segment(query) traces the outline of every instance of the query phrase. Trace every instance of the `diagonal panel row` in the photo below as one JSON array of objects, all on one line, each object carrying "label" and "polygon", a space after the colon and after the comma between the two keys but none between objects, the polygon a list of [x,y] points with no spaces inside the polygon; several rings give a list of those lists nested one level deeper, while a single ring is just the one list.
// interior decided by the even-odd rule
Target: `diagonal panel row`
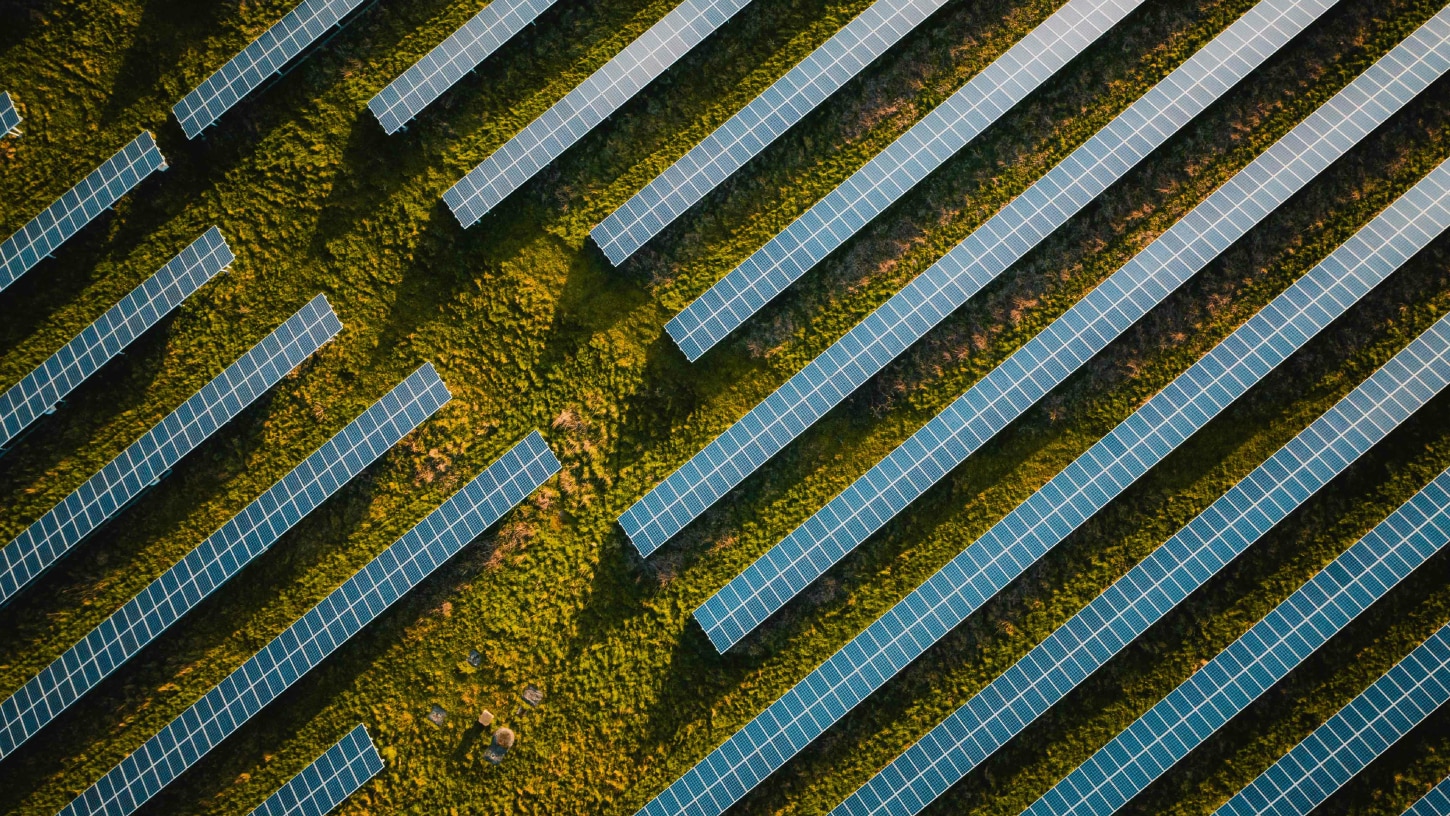
[{"label": "diagonal panel row", "polygon": [[556,0],[492,0],[481,11],[372,98],[367,105],[387,134],[400,132],[425,108],[556,2]]},{"label": "diagonal panel row", "polygon": [[297,523],[450,400],[450,394],[430,363],[421,367],[264,492],[260,496],[0,704],[0,759],[10,754],[255,559]]},{"label": "diagonal panel row", "polygon": [[[1450,163],[1444,163],[1093,446],[989,532],[984,541],[1003,529],[1041,537],[1039,551],[1058,543],[1220,413],[1450,225]],[[1090,605],[850,797],[842,807],[842,813],[915,812],[1012,737],[1131,640],[1133,626],[1114,619],[1124,599],[1136,589],[1155,586],[1148,574],[1169,574],[1164,560],[1176,555],[1166,550],[1146,561],[1094,604],[1109,606],[1109,613]],[[1113,621],[1112,632],[1095,632],[1102,621]],[[1158,615],[1144,613],[1143,621],[1152,621]]]},{"label": "diagonal panel row", "polygon": [[1450,779],[1445,779],[1407,810],[1403,816],[1450,816]]},{"label": "diagonal panel row", "polygon": [[968,390],[783,540],[722,592],[722,619],[709,608],[699,617],[719,646],[729,647],[873,533],[1103,349],[1425,87],[1450,65],[1450,10],[1442,18],[1421,31],[1317,110],[1162,234],[1156,240]]},{"label": "diagonal panel row", "polygon": [[1140,4],[1142,0],[1071,0],[1015,45],[715,285],[667,324],[668,333],[692,362],[843,243],[1109,30]]},{"label": "diagonal panel row", "polygon": [[52,411],[75,388],[203,285],[229,266],[235,258],[217,227],[212,227],[19,382],[0,395],[0,448],[6,447],[23,431],[41,416]]},{"label": "diagonal panel row", "polygon": [[365,727],[359,725],[340,741],[331,747],[252,812],[249,816],[325,816],[382,770],[384,764]]},{"label": "diagonal panel row", "polygon": [[363,4],[364,0],[305,0],[249,44],[239,53],[174,105],[172,112],[188,139],[194,139],[244,97],[282,69],[325,33]]},{"label": "diagonal panel row", "polygon": [[8,91],[0,92],[0,134],[17,138],[20,134],[19,126],[22,120],[11,96]]},{"label": "diagonal panel row", "polygon": [[341,325],[324,296],[320,294],[161,421],[48,512],[0,550],[0,605],[6,602],[149,487],[161,479],[178,461],[272,386],[341,330]]},{"label": "diagonal panel row", "polygon": [[616,267],[658,233],[894,45],[946,2],[942,0],[878,0],[874,3],[621,206],[590,232],[594,241]]},{"label": "diagonal panel row", "polygon": [[469,227],[541,170],[742,9],[751,0],[686,0],[682,3],[466,175],[442,196],[462,226]]},{"label": "diagonal panel row", "polygon": [[1107,188],[1333,4],[1336,0],[1260,2],[943,257],[855,327],[628,510],[619,521],[641,552],[647,556],[746,477]]},{"label": "diagonal panel row", "polygon": [[1450,624],[1438,631],[1311,734],[1217,811],[1214,816],[1247,816],[1263,814],[1278,816],[1305,816],[1373,760],[1450,699]]},{"label": "diagonal panel row", "polygon": [[108,209],[153,172],[168,168],[151,133],[144,132],[104,162],[23,227],[0,244],[0,291],[10,285],[101,213]]},{"label": "diagonal panel row", "polygon": [[138,808],[444,563],[559,470],[559,464],[538,432],[532,433],[319,603],[62,810],[63,815],[97,814],[125,816]]}]

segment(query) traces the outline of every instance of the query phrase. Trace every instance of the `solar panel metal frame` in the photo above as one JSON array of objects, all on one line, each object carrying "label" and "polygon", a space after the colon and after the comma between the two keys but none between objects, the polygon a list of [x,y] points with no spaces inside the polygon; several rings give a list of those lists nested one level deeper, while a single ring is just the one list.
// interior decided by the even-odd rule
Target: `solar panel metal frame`
[{"label": "solar panel metal frame", "polygon": [[1450,541],[1450,473],[1448,469],[1290,596],[1254,626],[1039,799],[1025,814],[1112,814],[1298,666],[1351,621],[1439,551]]},{"label": "solar panel metal frame", "polygon": [[[1021,539],[995,543],[985,535],[894,606],[658,795],[641,813],[656,816],[690,809],[689,813],[713,812],[738,799],[970,614],[1034,562],[1046,550],[1034,548],[1045,532],[1040,529],[1026,532]],[[1382,88],[1391,86],[1390,78],[1375,69],[1396,58],[1425,54],[1429,33],[1446,27],[1427,24],[1368,70]],[[992,528],[1009,539],[1013,532],[1000,523]]]},{"label": "solar panel metal frame", "polygon": [[1440,783],[1404,812],[1403,816],[1450,816],[1450,777]]},{"label": "solar panel metal frame", "polygon": [[324,296],[319,295],[189,398],[0,550],[0,604],[6,603],[52,565],[169,472],[176,463],[340,331],[341,325]]},{"label": "solar panel metal frame", "polygon": [[171,567],[0,704],[0,759],[10,754],[257,558],[292,528],[450,400],[449,391],[431,364],[425,364],[358,416]]},{"label": "solar panel metal frame", "polygon": [[0,291],[9,286],[77,233],[98,215],[112,206],[153,172],[168,169],[151,133],[144,132],[118,151],[0,245]]},{"label": "solar panel metal frame", "polygon": [[62,816],[105,813],[114,816],[132,813],[196,761],[479,535],[561,468],[540,435],[535,430],[339,587],[67,806]]},{"label": "solar panel metal frame", "polygon": [[945,4],[946,0],[877,0],[854,19],[612,213],[591,231],[591,237],[613,264],[617,266],[823,102]]},{"label": "solar panel metal frame", "polygon": [[1245,816],[1272,812],[1278,816],[1304,816],[1450,698],[1450,625],[1444,626],[1423,643],[1215,812],[1215,816]]},{"label": "solar panel metal frame", "polygon": [[492,0],[481,11],[370,99],[368,107],[386,133],[391,135],[403,130],[425,108],[554,4],[558,0]]},{"label": "solar panel metal frame", "polygon": [[305,0],[245,47],[235,56],[174,105],[171,111],[189,140],[196,138],[238,102],[286,67],[328,31],[340,24],[342,20],[370,0]]},{"label": "solar panel metal frame", "polygon": [[463,227],[469,227],[564,152],[748,4],[752,0],[684,0],[679,5],[461,179],[442,196]]},{"label": "solar panel metal frame", "polygon": [[668,334],[691,361],[698,358],[923,179],[1135,9],[1143,0],[1071,0],[798,218],[667,323]]},{"label": "solar panel metal frame", "polygon": [[[1217,37],[985,223],[855,327],[630,508],[619,521],[642,555],[650,554],[802,432],[1111,185],[1268,56],[1257,54],[1247,63]],[[1300,30],[1337,0],[1318,0],[1312,3],[1279,4],[1264,12],[1259,5],[1229,27],[1235,37],[1247,27],[1248,33],[1268,27],[1264,15]]]},{"label": "solar panel metal frame", "polygon": [[384,769],[384,764],[364,725],[359,724],[254,810],[249,816],[325,816]]},{"label": "solar panel metal frame", "polygon": [[[1417,361],[1426,354],[1438,372],[1423,380],[1412,376],[1414,367],[1388,367],[1386,376],[1373,376],[1273,456],[897,758],[832,812],[839,816],[886,812],[915,814],[1073,690],[1381,439],[1450,381],[1450,320],[1443,320],[1439,332],[1395,359]],[[1450,477],[1449,470],[1299,590],[1189,683],[1193,736],[1174,731],[1166,745],[1144,735],[1143,721],[1164,725],[1157,707],[1026,811],[1030,816],[1114,812],[1171,763],[1164,757],[1184,755],[1263,691],[1442,547],[1450,533]],[[1278,655],[1275,638],[1260,635],[1288,619],[1304,630],[1293,632],[1295,655]],[[1153,775],[1124,779],[1108,765],[1136,755],[1156,764]],[[1259,691],[1233,703],[1216,699],[1203,682]],[[1422,523],[1405,527],[1408,518],[1436,519],[1443,529],[1426,532]],[[1084,802],[1058,790],[1082,791],[1083,779],[1094,780]],[[1375,406],[1399,399],[1391,412],[1366,410],[1353,401]],[[1162,703],[1174,707],[1185,699],[1182,688]]]},{"label": "solar panel metal frame", "polygon": [[177,307],[189,296],[229,266],[235,258],[217,227],[212,227],[20,381],[0,394],[0,450],[7,448],[37,419],[52,412],[70,392],[121,352],[124,348]]},{"label": "solar panel metal frame", "polygon": [[0,95],[0,132],[8,136],[18,138],[21,134],[19,127],[22,119],[8,91],[2,91]]}]

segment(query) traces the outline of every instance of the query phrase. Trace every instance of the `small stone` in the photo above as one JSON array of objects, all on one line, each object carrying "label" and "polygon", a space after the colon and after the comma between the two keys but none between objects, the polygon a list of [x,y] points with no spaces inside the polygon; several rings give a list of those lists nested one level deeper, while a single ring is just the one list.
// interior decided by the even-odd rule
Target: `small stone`
[{"label": "small stone", "polygon": [[429,721],[438,726],[442,726],[446,718],[446,710],[439,705],[434,704],[430,712],[427,716]]},{"label": "small stone", "polygon": [[481,664],[484,656],[476,649],[472,649],[467,657],[467,661],[470,666],[477,669]]},{"label": "small stone", "polygon": [[536,707],[541,704],[544,697],[544,691],[533,684],[529,684],[522,693],[523,700],[532,707]]},{"label": "small stone", "polygon": [[489,710],[483,710],[481,714],[479,715],[478,720],[479,725],[486,727],[492,724],[494,720],[494,715]]}]

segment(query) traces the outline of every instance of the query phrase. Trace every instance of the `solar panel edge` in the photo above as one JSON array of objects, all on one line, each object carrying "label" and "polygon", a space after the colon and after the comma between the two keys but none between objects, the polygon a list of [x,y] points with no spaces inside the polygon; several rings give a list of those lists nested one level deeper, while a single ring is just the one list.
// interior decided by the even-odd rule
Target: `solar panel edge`
[{"label": "solar panel edge", "polygon": [[7,91],[0,91],[0,135],[16,138],[20,137],[22,133],[19,127],[23,120],[11,94]]},{"label": "solar panel edge", "polygon": [[1404,812],[1403,816],[1450,816],[1450,777],[1439,783],[1413,804]]},{"label": "solar panel edge", "polygon": [[364,724],[359,724],[310,763],[251,812],[249,816],[322,816],[329,813],[364,785],[385,766]]}]

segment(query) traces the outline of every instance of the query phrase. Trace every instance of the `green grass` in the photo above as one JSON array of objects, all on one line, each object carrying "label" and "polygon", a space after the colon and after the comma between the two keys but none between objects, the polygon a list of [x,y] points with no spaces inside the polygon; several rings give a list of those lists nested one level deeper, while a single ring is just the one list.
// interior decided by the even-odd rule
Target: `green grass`
[{"label": "green grass", "polygon": [[[291,2],[194,3],[177,0],[11,4],[0,17],[0,76],[25,108],[25,137],[0,142],[0,232],[8,234],[143,127],[156,131],[172,167],[0,296],[0,380],[15,381],[213,222],[238,255],[232,269],[85,386],[0,463],[0,535],[10,538],[315,293],[326,292],[346,325],[342,334],[0,614],[0,693],[11,692],[424,360],[435,362],[456,399],[433,419],[0,768],[0,811],[52,814],[531,428],[541,428],[566,467],[563,474],[155,799],[147,813],[244,813],[357,722],[365,722],[388,760],[340,813],[630,813],[942,564],[1450,153],[1450,86],[1439,82],[733,652],[719,657],[690,619],[690,610],[1437,9],[1427,0],[1347,0],[648,562],[639,560],[612,520],[640,495],[1251,5],[1251,0],[1152,0],[697,365],[688,365],[661,332],[665,321],[1055,8],[1050,0],[955,1],[618,271],[585,242],[593,225],[868,3],[867,0],[759,0],[475,228],[464,232],[439,201],[442,191],[673,5],[669,0],[563,1],[414,123],[389,139],[364,110],[367,98],[478,9],[454,0],[377,2],[293,71],[222,119],[203,142],[186,144],[168,108]],[[823,812],[981,687],[1450,307],[1442,241],[1403,270],[782,771],[738,810]],[[935,806],[936,812],[1016,813],[1450,462],[1450,400],[1438,399]],[[1393,593],[1129,809],[1141,813],[1207,813],[1450,617],[1443,556]],[[1450,770],[1450,720],[1443,711],[1350,785],[1333,812],[1393,814]],[[487,766],[473,716],[487,706],[520,733],[520,745],[500,767]],[[547,689],[542,709],[514,716],[518,690],[531,681]],[[423,717],[435,702],[451,712],[440,729]]]}]

